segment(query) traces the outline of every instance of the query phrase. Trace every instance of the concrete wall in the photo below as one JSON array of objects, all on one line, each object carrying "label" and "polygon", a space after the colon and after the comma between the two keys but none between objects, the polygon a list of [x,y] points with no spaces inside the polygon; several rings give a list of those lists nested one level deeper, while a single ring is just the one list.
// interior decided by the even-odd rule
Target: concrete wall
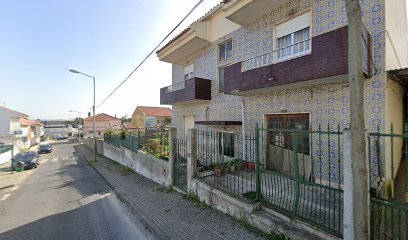
[{"label": "concrete wall", "polygon": [[104,156],[105,156],[125,166],[129,167],[139,174],[140,174],[162,185],[169,186],[171,182],[170,183],[169,176],[170,166],[169,162],[154,157],[141,151],[135,152],[130,150],[123,147],[118,147],[105,143],[103,144],[104,150]]},{"label": "concrete wall", "polygon": [[[384,132],[389,133],[392,125],[395,134],[404,134],[404,97],[405,91],[404,87],[400,84],[392,80],[388,79],[387,81],[386,96],[386,103],[385,108],[386,124],[385,129],[380,129]],[[395,179],[398,169],[403,156],[404,151],[403,138],[397,137],[393,139],[393,148],[392,146],[390,137],[387,137],[386,140],[385,170],[386,178],[391,179],[392,175]],[[393,153],[394,163],[394,173],[391,172],[391,150]]]},{"label": "concrete wall", "polygon": [[10,161],[12,157],[12,152],[11,150],[7,152],[5,152],[0,154],[0,164],[4,164],[5,163],[10,162]]},{"label": "concrete wall", "polygon": [[[101,155],[104,155],[104,141],[101,139],[97,139],[97,153]],[[92,149],[93,149],[94,144],[93,143],[93,138],[84,138],[83,141],[85,145]]]},{"label": "concrete wall", "polygon": [[390,70],[395,69],[406,67],[408,66],[408,44],[407,46],[408,39],[407,8],[407,4],[406,0],[387,0],[385,6],[386,41],[385,39],[386,47],[386,70]]}]

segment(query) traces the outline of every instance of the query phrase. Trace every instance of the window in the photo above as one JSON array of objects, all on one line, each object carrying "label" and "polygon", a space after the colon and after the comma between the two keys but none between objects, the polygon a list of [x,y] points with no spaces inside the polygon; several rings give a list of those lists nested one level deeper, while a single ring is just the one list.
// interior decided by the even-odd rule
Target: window
[{"label": "window", "polygon": [[191,64],[187,66],[184,69],[184,80],[186,80],[190,79],[194,77],[194,64]]},{"label": "window", "polygon": [[[309,114],[276,114],[272,115],[267,115],[266,117],[268,130],[268,143],[269,144],[292,150],[294,149],[294,139],[292,131],[281,131],[284,130],[309,130]],[[309,141],[309,134],[300,132],[297,139],[298,147],[297,145],[298,152],[302,153],[309,154],[310,150]]]},{"label": "window", "polygon": [[234,155],[235,148],[234,150],[234,133],[223,132],[219,132],[218,139],[218,145],[220,155],[226,156],[229,157],[234,157],[235,153]]},{"label": "window", "polygon": [[232,50],[232,39],[229,40],[219,45],[219,61],[224,61],[229,59],[232,58],[233,51]]},{"label": "window", "polygon": [[302,54],[304,54],[310,51],[310,27],[308,27],[303,29],[287,35],[281,37],[277,39],[276,47],[277,49],[277,56],[278,60],[282,60]]},{"label": "window", "polygon": [[224,93],[224,67],[220,67],[218,70],[218,92],[220,93]]}]

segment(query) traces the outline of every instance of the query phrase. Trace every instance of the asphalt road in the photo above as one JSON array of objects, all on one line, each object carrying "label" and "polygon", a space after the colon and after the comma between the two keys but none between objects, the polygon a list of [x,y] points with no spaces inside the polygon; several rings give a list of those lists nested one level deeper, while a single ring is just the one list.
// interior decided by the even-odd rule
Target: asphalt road
[{"label": "asphalt road", "polygon": [[45,239],[146,239],[155,239],[138,219],[109,189],[108,185],[104,181],[72,147],[76,144],[68,143],[56,143],[53,147],[53,153],[41,155],[40,164],[37,169],[28,170],[20,173],[9,174],[1,173],[0,178],[0,239],[24,240]]}]

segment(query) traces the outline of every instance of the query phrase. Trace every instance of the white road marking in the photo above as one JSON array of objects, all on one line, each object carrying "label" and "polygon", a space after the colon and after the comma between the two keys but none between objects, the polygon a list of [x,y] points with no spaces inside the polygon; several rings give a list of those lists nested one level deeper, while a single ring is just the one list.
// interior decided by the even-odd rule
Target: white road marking
[{"label": "white road marking", "polygon": [[68,160],[70,158],[66,157],[63,157],[63,160]]},{"label": "white road marking", "polygon": [[57,162],[58,160],[58,158],[54,158],[53,157],[52,162]]},{"label": "white road marking", "polygon": [[7,199],[7,198],[12,194],[8,193],[4,195],[0,200],[1,201],[3,201]]},{"label": "white road marking", "polygon": [[40,162],[42,163],[46,163],[50,160],[48,159],[44,159]]},{"label": "white road marking", "polygon": [[16,186],[15,186],[9,190],[13,191],[17,190],[19,187],[17,184]]}]

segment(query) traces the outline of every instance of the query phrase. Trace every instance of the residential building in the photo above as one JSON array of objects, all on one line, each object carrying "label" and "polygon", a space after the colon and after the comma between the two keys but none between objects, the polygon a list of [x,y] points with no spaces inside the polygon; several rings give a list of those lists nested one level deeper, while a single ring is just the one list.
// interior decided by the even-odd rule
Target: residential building
[{"label": "residential building", "polygon": [[68,137],[73,135],[73,133],[76,133],[76,129],[73,128],[72,125],[69,120],[43,120],[42,122],[44,125],[44,132],[45,136],[52,138],[56,138],[59,136],[64,137]]},{"label": "residential building", "polygon": [[[103,138],[104,134],[104,131],[109,130],[107,129],[119,130],[123,129],[120,119],[109,115],[104,113],[99,113],[101,114],[96,114],[95,119],[95,129],[96,133],[95,134],[97,138]],[[93,137],[93,116],[84,119],[83,133],[85,138]]]},{"label": "residential building", "polygon": [[44,134],[43,125],[42,123],[28,119],[29,115],[4,107],[0,106],[0,141],[8,144],[12,144],[21,149],[26,149],[40,142],[40,137]]},{"label": "residential building", "polygon": [[28,118],[29,116],[28,115],[8,108],[1,106],[0,107],[0,135],[6,135],[10,134],[15,135],[20,135],[21,131],[20,120],[24,118]]},{"label": "residential building", "polygon": [[45,135],[44,134],[44,124],[41,123],[37,121],[30,120],[26,118],[25,118],[20,119],[21,132],[22,130],[21,138],[22,144],[21,142],[20,148],[25,149],[29,148],[40,143],[41,136]]},{"label": "residential building", "polygon": [[165,127],[167,128],[170,127],[171,120],[172,114],[172,110],[167,107],[159,107],[141,106],[137,106],[135,110],[132,115],[131,121],[128,125],[128,130],[131,132],[136,132],[149,134],[150,133],[155,133],[159,130]]},{"label": "residential building", "polygon": [[[228,0],[219,4],[179,34],[157,52],[159,59],[172,64],[172,85],[160,89],[160,104],[172,104],[172,126],[176,128],[178,137],[186,136],[188,128],[215,132],[214,152],[203,162],[218,160],[247,159],[250,153],[247,145],[234,142],[234,136],[241,135],[253,136],[259,133],[264,142],[259,143],[261,156],[265,156],[261,168],[294,176],[294,148],[302,154],[304,164],[300,170],[307,181],[332,187],[335,181],[337,189],[342,189],[343,180],[341,151],[335,151],[342,148],[341,140],[334,140],[330,134],[324,138],[307,133],[296,139],[291,131],[339,131],[350,127],[350,100],[348,78],[348,24],[345,5],[345,1],[285,0]],[[408,66],[408,38],[406,0],[373,0],[361,2],[363,17],[362,41],[363,71],[365,78],[364,100],[364,114],[367,132],[386,132],[403,133],[406,109],[405,101],[407,80],[403,78]],[[403,138],[383,138],[368,146],[375,154],[370,155],[370,182],[393,182],[403,159]],[[284,162],[284,169],[278,169],[278,160]],[[341,236],[341,229],[336,227],[337,234]],[[263,131],[256,132],[257,124]],[[210,145],[204,139],[202,144]],[[203,153],[197,152],[198,157]]]}]

